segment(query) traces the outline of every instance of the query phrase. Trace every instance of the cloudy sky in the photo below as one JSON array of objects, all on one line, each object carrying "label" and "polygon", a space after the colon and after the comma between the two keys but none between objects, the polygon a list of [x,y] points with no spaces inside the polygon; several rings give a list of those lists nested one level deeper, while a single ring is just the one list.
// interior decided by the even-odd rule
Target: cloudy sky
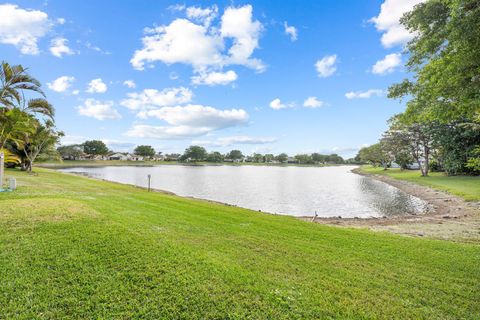
[{"label": "cloudy sky", "polygon": [[46,1],[13,1],[0,4],[0,57],[12,64],[23,64],[42,82],[48,98],[57,109],[57,126],[66,133],[65,144],[82,142],[87,139],[102,139],[114,150],[128,150],[138,144],[148,144],[165,153],[180,152],[193,143],[203,145],[210,150],[226,151],[235,148],[247,152],[297,153],[310,152],[334,152],[350,157],[363,145],[374,143],[386,128],[386,121],[405,107],[400,103],[386,98],[386,90],[389,85],[405,77],[402,50],[411,35],[397,23],[402,13],[411,9],[419,0],[340,1],[336,0],[304,1],[300,6],[297,1],[115,1]]}]

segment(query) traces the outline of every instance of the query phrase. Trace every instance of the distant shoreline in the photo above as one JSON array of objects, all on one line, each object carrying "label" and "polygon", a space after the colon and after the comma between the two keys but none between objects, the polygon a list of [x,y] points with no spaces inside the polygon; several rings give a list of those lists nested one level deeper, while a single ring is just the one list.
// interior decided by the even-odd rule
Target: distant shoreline
[{"label": "distant shoreline", "polygon": [[[424,214],[418,215],[408,215],[380,218],[326,218],[316,217],[313,222],[329,225],[360,228],[367,228],[371,230],[382,231],[387,231],[410,236],[427,236],[435,238],[452,240],[459,239],[470,242],[478,243],[480,240],[479,236],[480,226],[480,214],[479,205],[474,202],[468,202],[458,196],[426,186],[382,175],[368,173],[360,167],[352,170],[353,173],[366,176],[379,181],[386,183],[403,191],[410,195],[417,197],[427,202],[431,209]],[[313,217],[303,217],[302,220],[311,221]]]},{"label": "distant shoreline", "polygon": [[343,166],[358,166],[358,164],[310,164],[288,163],[264,163],[242,162],[238,162],[234,163],[230,162],[188,162],[166,161],[133,161],[111,160],[67,160],[60,162],[47,162],[34,164],[38,167],[58,169],[77,167],[94,167],[117,166],[149,166],[169,165],[192,166],[260,166],[283,167],[293,166],[298,167],[320,167]]}]

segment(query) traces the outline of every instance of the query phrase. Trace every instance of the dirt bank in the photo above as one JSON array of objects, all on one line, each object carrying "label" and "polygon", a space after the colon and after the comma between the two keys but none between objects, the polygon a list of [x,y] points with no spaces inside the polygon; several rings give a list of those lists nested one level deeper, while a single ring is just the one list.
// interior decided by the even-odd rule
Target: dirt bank
[{"label": "dirt bank", "polygon": [[[366,228],[378,231],[388,231],[405,235],[443,239],[466,242],[480,243],[480,203],[476,202],[467,202],[456,196],[427,187],[381,175],[375,175],[367,174],[355,168],[353,172],[359,174],[368,176],[391,185],[400,189],[407,193],[424,200],[430,205],[429,211],[421,215],[407,215],[398,217],[362,219],[354,218],[315,218],[314,222],[325,224],[342,226]],[[311,221],[312,217],[304,217],[302,219]]]}]

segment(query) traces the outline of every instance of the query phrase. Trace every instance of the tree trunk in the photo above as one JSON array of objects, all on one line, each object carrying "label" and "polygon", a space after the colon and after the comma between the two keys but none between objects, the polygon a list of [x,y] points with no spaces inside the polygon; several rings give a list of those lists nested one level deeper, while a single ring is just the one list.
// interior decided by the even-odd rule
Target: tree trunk
[{"label": "tree trunk", "polygon": [[428,146],[425,146],[424,148],[425,162],[424,167],[425,165],[424,172],[424,176],[428,176],[429,170],[429,151],[430,151]]}]

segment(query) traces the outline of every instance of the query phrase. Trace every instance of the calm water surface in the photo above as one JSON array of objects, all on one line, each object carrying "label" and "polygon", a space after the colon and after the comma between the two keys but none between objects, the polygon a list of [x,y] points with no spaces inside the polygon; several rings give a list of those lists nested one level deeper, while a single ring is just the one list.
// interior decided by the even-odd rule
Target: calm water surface
[{"label": "calm water surface", "polygon": [[353,166],[323,167],[300,167],[290,166],[286,167],[252,166],[196,166],[163,165],[150,167],[112,166],[88,168],[74,168],[62,169],[63,172],[80,173],[93,177],[123,183],[146,187],[148,174],[152,174],[151,187],[172,192],[182,196],[188,196],[222,202],[251,209],[280,214],[299,216],[311,216],[316,213],[322,217],[330,217],[334,216],[363,218],[425,212],[427,206],[425,202],[385,183],[352,173]]}]

